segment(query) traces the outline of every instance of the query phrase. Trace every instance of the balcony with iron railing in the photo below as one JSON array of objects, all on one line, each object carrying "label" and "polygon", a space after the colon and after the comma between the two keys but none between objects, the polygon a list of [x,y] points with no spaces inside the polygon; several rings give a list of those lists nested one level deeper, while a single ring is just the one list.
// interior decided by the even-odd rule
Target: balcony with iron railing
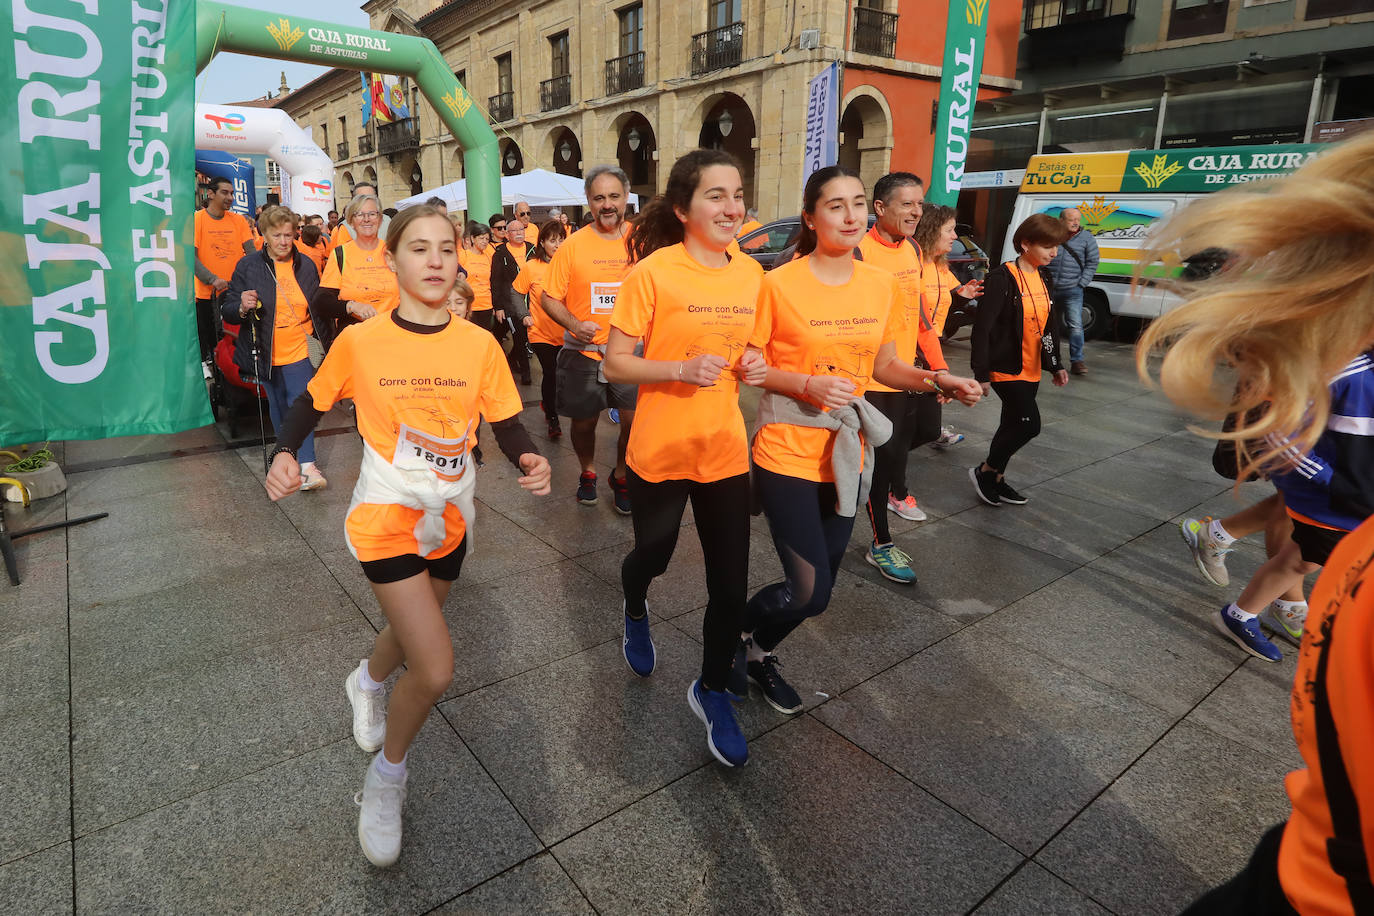
[{"label": "balcony with iron railing", "polygon": [[698,76],[739,65],[743,59],[744,31],[744,22],[735,22],[693,36],[691,48],[691,76]]},{"label": "balcony with iron railing", "polygon": [[346,141],[341,141],[336,144],[336,160],[346,160],[350,158],[350,143]]},{"label": "balcony with iron railing", "polygon": [[378,151],[386,156],[418,150],[420,139],[416,119],[412,117],[398,120],[378,126]]},{"label": "balcony with iron railing", "polygon": [[854,8],[853,51],[860,53],[895,59],[898,14],[872,8],[859,6]]},{"label": "balcony with iron railing", "polygon": [[634,53],[605,61],[605,94],[609,96],[642,88],[645,81],[645,58],[644,51]]},{"label": "balcony with iron railing", "polygon": [[571,76],[565,74],[540,82],[540,93],[541,111],[549,111],[571,105]]},{"label": "balcony with iron railing", "polygon": [[491,122],[500,122],[512,120],[514,116],[514,91],[509,91],[490,96],[488,104],[488,112]]},{"label": "balcony with iron railing", "polygon": [[371,155],[374,150],[373,137],[368,134],[357,137],[357,146],[359,156],[364,156]]},{"label": "balcony with iron railing", "polygon": [[1124,53],[1127,29],[1134,16],[1135,0],[1031,0],[1025,5],[1024,26],[1028,66],[1033,69],[1039,67],[1069,67],[1081,62],[1093,60],[1120,60]]}]

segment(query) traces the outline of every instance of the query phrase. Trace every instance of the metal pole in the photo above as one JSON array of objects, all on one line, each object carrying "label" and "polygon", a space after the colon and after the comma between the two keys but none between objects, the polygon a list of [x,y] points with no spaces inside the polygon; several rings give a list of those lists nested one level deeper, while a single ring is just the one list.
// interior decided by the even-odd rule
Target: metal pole
[{"label": "metal pole", "polygon": [[1314,127],[1319,111],[1324,81],[1323,74],[1319,71],[1314,78],[1312,91],[1304,134],[1304,143],[1311,143],[1314,131]]}]

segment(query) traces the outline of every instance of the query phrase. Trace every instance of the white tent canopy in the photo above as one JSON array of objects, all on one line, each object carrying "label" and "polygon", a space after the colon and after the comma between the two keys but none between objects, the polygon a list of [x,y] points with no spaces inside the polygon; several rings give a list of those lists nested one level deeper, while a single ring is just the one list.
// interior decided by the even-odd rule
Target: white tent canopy
[{"label": "white tent canopy", "polygon": [[[502,206],[512,206],[521,199],[533,208],[582,206],[587,203],[582,179],[535,168],[519,175],[501,177]],[[399,201],[395,206],[399,209],[422,203],[432,197],[442,198],[450,211],[467,209],[466,183],[463,179]],[[632,193],[628,197],[628,203],[638,206],[638,196]],[[484,219],[490,214],[485,214],[480,217]]]}]

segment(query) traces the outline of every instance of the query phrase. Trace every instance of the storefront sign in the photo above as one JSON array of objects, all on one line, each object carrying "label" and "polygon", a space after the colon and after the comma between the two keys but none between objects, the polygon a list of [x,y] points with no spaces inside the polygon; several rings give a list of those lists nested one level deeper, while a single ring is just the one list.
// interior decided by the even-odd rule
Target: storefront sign
[{"label": "storefront sign", "polygon": [[836,61],[809,82],[809,86],[804,154],[803,181],[819,169],[835,164],[838,160],[838,105],[840,88],[839,65]]},{"label": "storefront sign", "polygon": [[1278,176],[1292,171],[1318,154],[1311,145],[1290,144],[1280,145],[1209,148],[1173,151],[1137,151],[1129,154],[1121,186],[1123,192],[1142,191],[1209,192],[1231,185]]}]

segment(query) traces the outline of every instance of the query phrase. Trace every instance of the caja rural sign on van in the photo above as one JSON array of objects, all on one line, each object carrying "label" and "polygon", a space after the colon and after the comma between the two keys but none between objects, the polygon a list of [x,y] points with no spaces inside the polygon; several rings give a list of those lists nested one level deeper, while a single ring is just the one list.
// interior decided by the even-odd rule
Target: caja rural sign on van
[{"label": "caja rural sign on van", "polygon": [[1176,151],[1107,152],[1033,157],[1021,184],[1022,191],[1123,192],[1171,192],[1186,193],[1211,192],[1233,185],[1287,174],[1317,155],[1321,148],[1310,144],[1210,148]]}]

